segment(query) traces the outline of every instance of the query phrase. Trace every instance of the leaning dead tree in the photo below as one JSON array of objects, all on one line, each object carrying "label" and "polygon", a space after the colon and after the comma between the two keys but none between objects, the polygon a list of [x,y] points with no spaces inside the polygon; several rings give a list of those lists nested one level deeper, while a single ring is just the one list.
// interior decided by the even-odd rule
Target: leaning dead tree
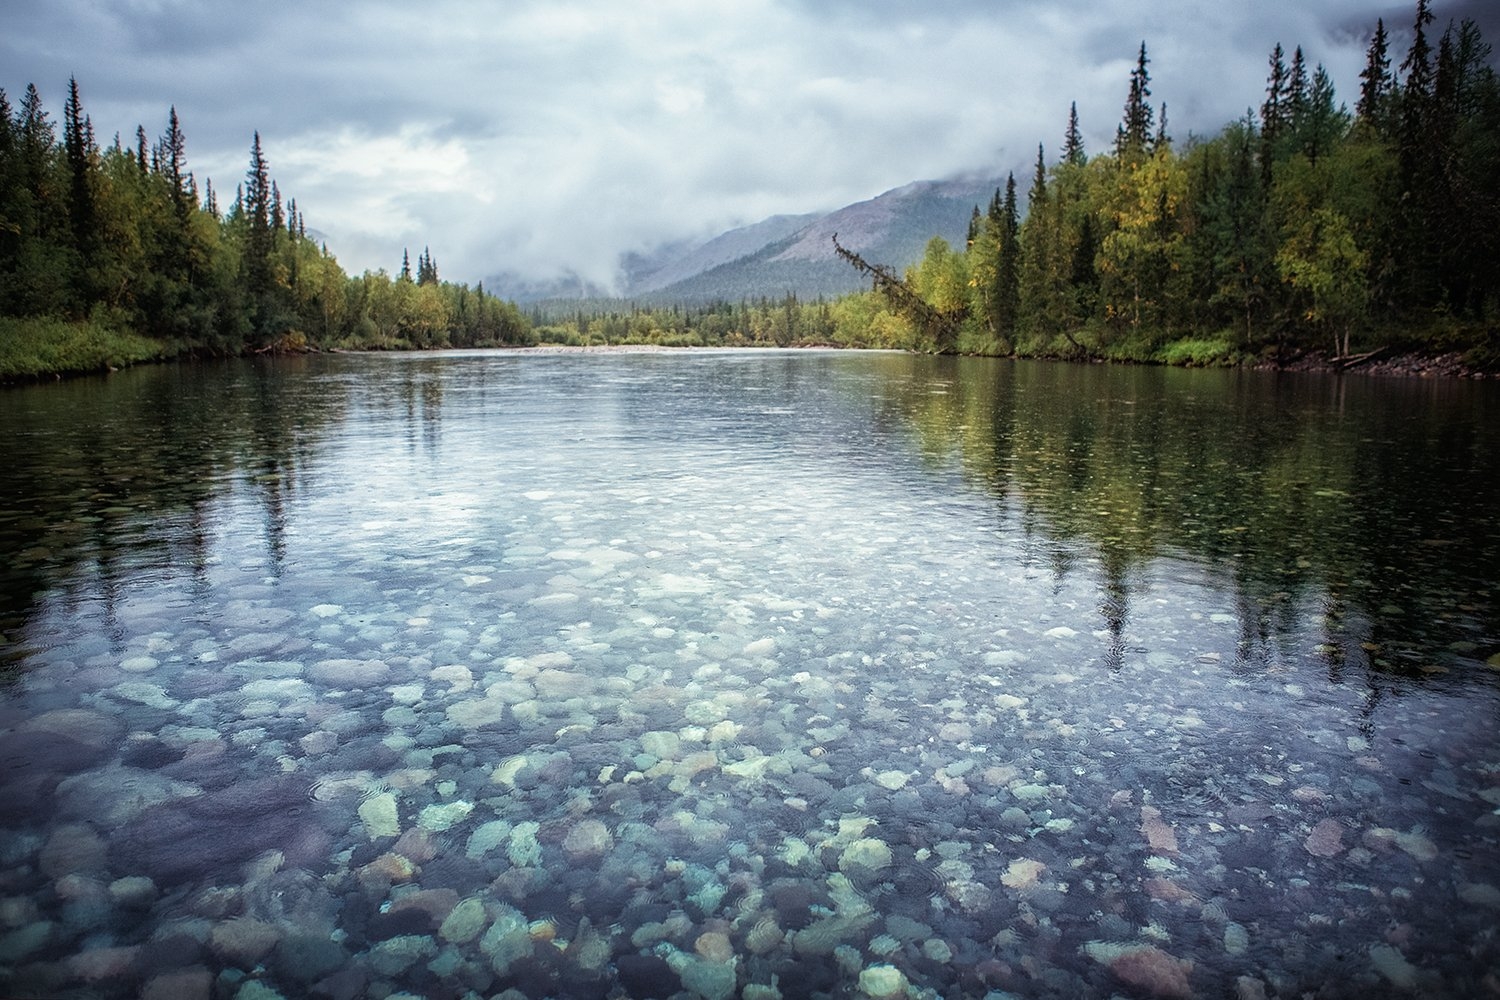
[{"label": "leaning dead tree", "polygon": [[949,353],[955,350],[958,333],[967,311],[963,309],[950,312],[937,309],[918,294],[907,281],[888,266],[868,262],[857,253],[841,245],[835,232],[831,238],[837,255],[871,278],[874,290],[883,296],[892,308],[912,322],[934,341],[940,353]]}]

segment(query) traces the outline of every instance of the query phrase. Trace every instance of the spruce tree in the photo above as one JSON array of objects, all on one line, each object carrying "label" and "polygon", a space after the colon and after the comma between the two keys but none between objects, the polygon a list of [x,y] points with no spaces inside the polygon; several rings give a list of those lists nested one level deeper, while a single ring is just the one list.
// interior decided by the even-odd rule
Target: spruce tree
[{"label": "spruce tree", "polygon": [[1433,69],[1431,61],[1431,47],[1426,38],[1425,30],[1435,19],[1430,10],[1429,0],[1419,0],[1413,31],[1413,41],[1401,68],[1407,75],[1403,94],[1409,99],[1415,97],[1419,103],[1431,96],[1433,81]]},{"label": "spruce tree", "polygon": [[1299,127],[1306,112],[1309,98],[1310,82],[1302,49],[1300,45],[1295,48],[1292,63],[1288,73],[1286,93],[1286,123],[1293,128]]},{"label": "spruce tree", "polygon": [[91,122],[83,113],[76,78],[69,78],[69,93],[64,112],[64,146],[69,178],[69,218],[72,234],[72,249],[77,255],[70,263],[72,278],[70,291],[71,309],[76,315],[84,315],[96,300],[93,277],[96,272],[96,248],[99,230],[98,206],[95,192],[97,148]]},{"label": "spruce tree", "polygon": [[1152,134],[1154,112],[1148,100],[1150,96],[1148,64],[1145,41],[1142,41],[1136,66],[1131,73],[1128,93],[1121,125],[1117,128],[1116,155],[1122,161],[1137,158],[1148,150]]},{"label": "spruce tree", "polygon": [[1014,174],[1008,174],[1002,207],[994,304],[995,325],[998,333],[1007,340],[1013,340],[1016,331],[1019,308],[1019,278],[1020,268],[1018,207]]},{"label": "spruce tree", "polygon": [[1367,63],[1360,75],[1361,83],[1360,97],[1356,106],[1356,113],[1359,119],[1379,131],[1383,126],[1386,99],[1391,89],[1387,34],[1382,19],[1377,19],[1376,30],[1367,52]]},{"label": "spruce tree", "polygon": [[1266,97],[1261,108],[1261,143],[1260,160],[1263,188],[1269,192],[1276,154],[1281,138],[1289,123],[1288,94],[1289,75],[1285,64],[1282,46],[1277,42],[1270,57],[1270,71],[1267,82]]},{"label": "spruce tree", "polygon": [[417,285],[438,285],[438,276],[436,264],[431,255],[430,248],[424,247],[423,252],[419,258],[417,274]]},{"label": "spruce tree", "polygon": [[1071,103],[1068,123],[1062,153],[1062,163],[1080,166],[1086,164],[1086,155],[1078,118],[1076,101]]},{"label": "spruce tree", "polygon": [[1038,205],[1047,198],[1047,171],[1043,144],[1039,143],[1033,178],[1033,183],[1029,193],[1028,212],[1034,211]]},{"label": "spruce tree", "polygon": [[406,282],[412,281],[412,274],[409,257],[409,252],[405,247],[403,250],[403,258],[398,280]]},{"label": "spruce tree", "polygon": [[163,172],[169,183],[174,204],[180,217],[185,221],[194,206],[194,201],[188,197],[186,178],[186,142],[175,107],[171,106],[169,113],[168,131],[161,141]]},{"label": "spruce tree", "polygon": [[270,221],[271,199],[271,182],[258,131],[255,131],[253,140],[250,163],[246,176],[242,201],[247,226],[244,255],[245,282],[251,305],[251,326],[261,343],[268,343],[273,330],[274,320],[271,297],[273,289],[272,253],[274,246]]},{"label": "spruce tree", "polygon": [[1349,114],[1344,106],[1335,104],[1335,92],[1330,76],[1320,63],[1314,71],[1305,110],[1297,130],[1297,147],[1313,165],[1333,149],[1338,141],[1342,139],[1349,126]]},{"label": "spruce tree", "polygon": [[1438,148],[1441,137],[1435,115],[1434,80],[1431,46],[1426,37],[1426,27],[1434,21],[1428,0],[1419,0],[1411,45],[1400,69],[1407,74],[1401,93],[1397,145],[1399,195],[1394,253],[1398,267],[1398,305],[1424,308],[1436,304],[1439,295],[1438,260],[1441,255],[1438,233],[1433,230],[1442,201],[1438,191],[1442,178],[1446,150]]}]

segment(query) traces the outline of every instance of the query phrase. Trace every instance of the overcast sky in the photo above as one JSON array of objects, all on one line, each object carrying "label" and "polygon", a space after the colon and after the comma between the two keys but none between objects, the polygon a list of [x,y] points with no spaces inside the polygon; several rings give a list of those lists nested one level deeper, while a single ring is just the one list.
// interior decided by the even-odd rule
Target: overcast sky
[{"label": "overcast sky", "polygon": [[[830,210],[917,179],[1029,169],[1039,140],[1055,158],[1071,101],[1076,100],[1090,152],[1106,149],[1118,121],[1139,44],[1147,42],[1154,102],[1166,101],[1173,136],[1212,133],[1262,98],[1269,51],[1278,42],[1328,66],[1343,101],[1352,104],[1376,16],[1396,33],[1392,64],[1402,59],[1415,5],[1354,0],[1261,0],[1257,2],[1020,0],[515,0],[486,4],[441,0],[0,0],[0,82],[15,105],[30,82],[59,122],[70,74],[103,143],[119,131],[129,145],[138,123],[159,137],[174,103],[187,136],[189,166],[230,200],[245,172],[252,132],[259,129],[272,174],[349,271],[399,267],[403,247],[430,247],[444,278],[472,282],[506,270],[543,278],[568,270],[609,282],[620,253],[720,231],[774,214]],[[1483,3],[1437,0],[1438,30],[1452,17],[1476,16],[1491,43],[1497,26]]]}]

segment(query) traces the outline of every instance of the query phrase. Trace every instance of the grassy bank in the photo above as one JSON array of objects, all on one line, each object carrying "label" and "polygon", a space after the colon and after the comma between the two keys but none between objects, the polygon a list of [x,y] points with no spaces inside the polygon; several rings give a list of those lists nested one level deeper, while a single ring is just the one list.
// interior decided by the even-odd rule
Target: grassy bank
[{"label": "grassy bank", "polygon": [[133,333],[117,330],[98,322],[72,322],[52,319],[0,317],[0,382],[8,383],[33,381],[64,376],[108,371],[141,362],[158,360],[178,354],[169,344]]}]

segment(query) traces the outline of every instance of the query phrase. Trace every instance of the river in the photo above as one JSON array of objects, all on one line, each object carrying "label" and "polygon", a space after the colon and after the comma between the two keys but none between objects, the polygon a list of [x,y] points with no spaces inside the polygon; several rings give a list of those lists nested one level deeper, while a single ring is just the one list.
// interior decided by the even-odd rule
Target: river
[{"label": "river", "polygon": [[318,356],[154,367],[0,394],[0,994],[114,997],[941,997],[1469,997],[1496,990],[1500,956],[1500,390],[1483,383],[1092,366],[821,351],[689,351],[635,354],[489,353]]}]

